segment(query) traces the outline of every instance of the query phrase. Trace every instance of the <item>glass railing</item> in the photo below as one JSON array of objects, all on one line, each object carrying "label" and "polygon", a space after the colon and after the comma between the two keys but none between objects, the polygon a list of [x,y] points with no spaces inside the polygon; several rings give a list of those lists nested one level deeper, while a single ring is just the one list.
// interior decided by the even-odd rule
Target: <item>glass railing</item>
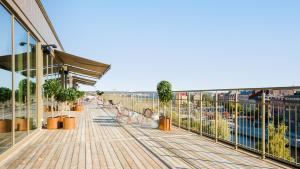
[{"label": "glass railing", "polygon": [[156,92],[107,92],[102,96],[104,100],[111,100],[115,104],[120,104],[130,110],[136,112],[141,113],[146,109],[150,109],[154,112],[171,118],[173,125],[204,136],[210,137],[216,141],[222,141],[242,149],[260,154],[262,158],[268,157],[299,167],[300,154],[299,147],[300,146],[299,131],[300,87],[279,87],[277,88],[254,88],[232,89],[205,90],[191,91],[178,91],[174,92],[172,101],[167,105],[161,106]]}]

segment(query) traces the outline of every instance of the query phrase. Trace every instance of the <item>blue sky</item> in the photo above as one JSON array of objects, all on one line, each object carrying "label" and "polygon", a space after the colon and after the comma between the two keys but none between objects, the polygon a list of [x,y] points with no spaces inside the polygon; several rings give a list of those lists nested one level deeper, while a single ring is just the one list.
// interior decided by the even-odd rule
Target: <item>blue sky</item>
[{"label": "blue sky", "polygon": [[86,1],[78,0],[67,1],[55,0],[42,0],[44,6],[55,28],[66,51],[71,53],[111,64],[113,68],[97,83],[96,87],[82,87],[87,90],[124,90],[128,91],[155,90],[157,83],[161,80],[167,80],[171,82],[174,90],[249,87],[287,86],[300,85],[300,0],[227,0],[130,0],[90,0]]}]

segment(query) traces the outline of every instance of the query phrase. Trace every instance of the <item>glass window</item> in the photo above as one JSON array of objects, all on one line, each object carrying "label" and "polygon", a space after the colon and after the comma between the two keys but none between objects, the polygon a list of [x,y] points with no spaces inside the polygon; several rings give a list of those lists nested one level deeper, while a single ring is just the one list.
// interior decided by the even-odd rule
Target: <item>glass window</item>
[{"label": "glass window", "polygon": [[0,4],[0,38],[1,36],[0,45],[0,78],[1,76],[0,85],[0,116],[1,114],[0,123],[0,154],[12,146],[12,70],[12,58],[11,53],[12,55],[11,40],[11,16],[9,12]]},{"label": "glass window", "polygon": [[29,96],[28,89],[28,80],[27,73],[28,75],[28,70],[27,65],[28,67],[27,49],[28,41],[27,32],[21,25],[17,20],[15,20],[14,25],[14,34],[15,64],[15,113],[16,117],[15,122],[16,126],[15,137],[15,143],[19,142],[22,138],[26,137],[27,133],[27,120],[29,113],[30,108],[29,110],[28,97]]},{"label": "glass window", "polygon": [[36,93],[36,40],[31,36],[30,35],[29,42],[29,49],[30,71],[29,82],[30,86],[29,91],[30,89],[29,96],[30,113],[29,116],[29,130],[31,131],[37,128],[37,115]]}]

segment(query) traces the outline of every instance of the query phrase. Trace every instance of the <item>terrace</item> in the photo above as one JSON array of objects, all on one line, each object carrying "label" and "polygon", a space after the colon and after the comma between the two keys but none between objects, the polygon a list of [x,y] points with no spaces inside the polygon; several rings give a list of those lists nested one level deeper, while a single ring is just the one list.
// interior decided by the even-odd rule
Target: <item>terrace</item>
[{"label": "terrace", "polygon": [[[295,102],[297,94],[290,96],[284,93],[299,91],[297,87],[289,88],[238,89],[205,91],[183,91],[175,92],[172,102],[167,107],[161,107],[155,92],[144,92],[132,93],[124,92],[112,93],[106,92],[100,99],[110,100],[123,106],[125,110],[141,113],[146,107],[172,118],[173,125],[170,132],[151,128],[152,119],[148,119],[138,125],[134,118],[129,124],[127,116],[123,116],[118,123],[115,118],[117,110],[114,106],[107,104],[103,107],[98,105],[97,101],[93,99],[85,103],[85,112],[71,112],[77,119],[76,129],[71,131],[61,130],[50,131],[42,130],[26,145],[1,164],[1,168],[137,168],[286,168],[299,167],[298,142],[298,130],[295,124],[298,124],[299,101]],[[272,134],[267,134],[273,122],[275,133],[279,133],[278,127],[283,124],[290,130],[286,130],[284,138],[287,142],[285,146],[279,147],[289,154],[273,151],[274,140],[270,138]],[[247,100],[242,100],[244,94],[250,96]],[[259,92],[251,94],[250,90]],[[216,131],[214,125],[220,126]],[[276,95],[279,91],[283,92]]]}]

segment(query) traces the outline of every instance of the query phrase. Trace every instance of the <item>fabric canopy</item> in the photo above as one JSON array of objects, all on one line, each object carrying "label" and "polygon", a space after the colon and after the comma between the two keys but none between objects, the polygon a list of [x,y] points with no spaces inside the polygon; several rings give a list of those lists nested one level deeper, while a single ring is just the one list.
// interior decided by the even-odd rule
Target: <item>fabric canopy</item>
[{"label": "fabric canopy", "polygon": [[76,76],[71,77],[73,78],[73,83],[75,83],[87,85],[93,86],[97,83],[96,82],[95,80],[92,80]]},{"label": "fabric canopy", "polygon": [[[72,82],[77,84],[81,84],[93,86],[98,82],[95,80],[90,79],[77,76],[72,76]],[[70,77],[67,78],[68,83],[69,83]],[[58,80],[60,80],[60,78],[55,78]]]},{"label": "fabric canopy", "polygon": [[89,75],[87,76],[95,77],[99,79],[110,69],[110,65],[95,61],[87,59],[77,56],[67,53],[61,51],[55,50],[55,59],[57,62],[61,62],[63,65],[67,66],[68,70],[69,71],[84,75]]}]

